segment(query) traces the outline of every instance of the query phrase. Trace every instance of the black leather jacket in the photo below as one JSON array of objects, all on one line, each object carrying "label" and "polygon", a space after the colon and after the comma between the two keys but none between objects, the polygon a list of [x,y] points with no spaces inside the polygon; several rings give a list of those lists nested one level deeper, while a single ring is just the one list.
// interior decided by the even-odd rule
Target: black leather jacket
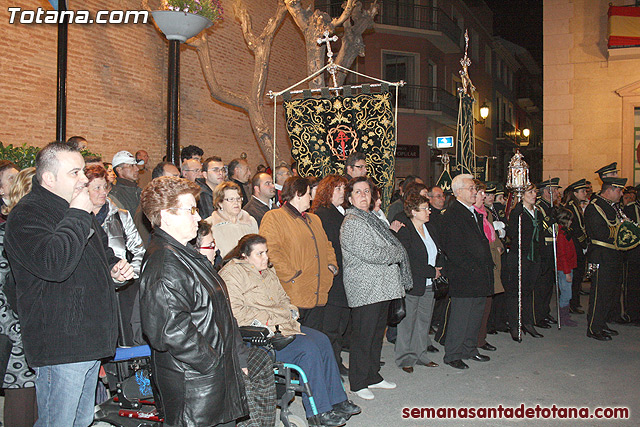
[{"label": "black leather jacket", "polygon": [[152,369],[159,394],[158,398],[164,410],[165,425],[176,426],[208,426],[228,422],[244,416],[249,412],[242,377],[241,362],[237,353],[247,349],[242,344],[239,332],[229,304],[226,287],[207,258],[201,255],[194,249],[181,244],[167,233],[156,227],[143,261],[140,299],[142,326],[152,348]]}]

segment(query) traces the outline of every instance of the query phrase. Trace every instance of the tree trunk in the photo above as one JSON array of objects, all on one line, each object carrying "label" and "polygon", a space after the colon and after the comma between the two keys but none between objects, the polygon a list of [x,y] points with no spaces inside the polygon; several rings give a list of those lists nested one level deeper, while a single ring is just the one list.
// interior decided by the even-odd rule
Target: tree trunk
[{"label": "tree trunk", "polygon": [[[337,56],[334,60],[336,64],[349,68],[358,56],[364,55],[364,44],[362,38],[362,33],[372,26],[374,18],[378,11],[377,0],[372,3],[369,9],[362,10],[362,3],[357,0],[347,0],[343,5],[343,13],[338,17],[332,19],[328,13],[318,10],[312,11],[310,7],[304,10],[300,0],[283,0],[295,22],[301,30],[305,39],[307,52],[308,74],[313,74],[325,66],[327,60],[326,53],[326,44],[318,44],[317,40],[322,37],[325,31],[332,35],[340,25],[344,27],[344,33],[340,50]],[[309,85],[312,88],[319,88],[325,86],[325,74],[323,73],[311,81]],[[337,76],[337,86],[342,85],[346,77],[345,73],[339,72]],[[330,81],[331,87],[334,81]]]},{"label": "tree trunk", "polygon": [[249,94],[239,94],[222,87],[217,80],[213,68],[207,39],[204,33],[198,38],[192,39],[189,44],[196,48],[205,79],[209,88],[211,96],[218,101],[240,108],[247,113],[255,136],[258,140],[259,146],[268,162],[273,162],[275,153],[276,163],[280,157],[277,147],[274,147],[272,132],[265,117],[263,106],[272,42],[276,32],[286,15],[287,11],[284,5],[279,1],[276,13],[268,22],[260,36],[254,35],[251,19],[242,0],[236,0],[234,4],[234,11],[241,24],[244,38],[247,46],[254,54],[254,71]]}]

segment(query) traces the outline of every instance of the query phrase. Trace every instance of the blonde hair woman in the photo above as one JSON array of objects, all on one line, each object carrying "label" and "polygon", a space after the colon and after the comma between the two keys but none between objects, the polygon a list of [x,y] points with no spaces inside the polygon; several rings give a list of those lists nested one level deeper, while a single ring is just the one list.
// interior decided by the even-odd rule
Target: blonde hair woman
[{"label": "blonde hair woman", "polygon": [[212,233],[223,258],[235,247],[240,239],[245,235],[258,233],[258,226],[256,220],[250,215],[242,209],[242,193],[240,187],[235,183],[229,181],[225,181],[217,185],[213,192],[213,198],[214,212],[206,220],[212,227]]}]

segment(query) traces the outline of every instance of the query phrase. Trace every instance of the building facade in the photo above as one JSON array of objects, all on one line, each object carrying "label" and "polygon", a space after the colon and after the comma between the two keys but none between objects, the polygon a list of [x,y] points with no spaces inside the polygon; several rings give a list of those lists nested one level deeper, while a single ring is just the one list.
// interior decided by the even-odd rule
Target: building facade
[{"label": "building facade", "polygon": [[[460,63],[465,51],[465,30],[469,36],[468,55],[472,62],[468,72],[476,88],[474,108],[477,164],[487,161],[487,177],[492,180],[504,180],[508,161],[518,146],[531,151],[538,146],[542,130],[540,120],[534,120],[531,115],[540,113],[540,101],[525,92],[524,80],[533,76],[540,81],[540,71],[522,65],[523,49],[514,45],[504,46],[506,42],[495,38],[492,33],[494,15],[483,0],[378,0],[379,10],[373,29],[365,34],[366,55],[354,64],[354,68],[363,73],[392,82],[404,80],[407,84],[399,90],[398,139],[399,150],[396,160],[396,179],[412,174],[420,176],[428,183],[435,184],[443,169],[440,156],[444,151],[453,156],[456,150],[439,150],[436,145],[437,137],[456,136],[458,109],[457,89],[461,86]],[[315,6],[335,16],[341,12],[341,0],[315,0]],[[483,104],[489,107],[489,117],[484,121],[480,116],[480,108]],[[522,137],[522,131],[526,127],[532,131],[529,138]],[[514,47],[518,49],[518,54],[509,50]],[[363,1],[366,8],[372,1]]]},{"label": "building facade", "polygon": [[[637,149],[640,138],[640,34],[632,35],[640,31],[640,4],[631,0],[602,1],[582,0],[544,0],[544,175],[559,176],[563,186],[582,178],[592,181],[596,190],[601,183],[594,171],[612,162],[618,162],[620,176],[628,178],[628,185],[640,184],[640,174]],[[631,24],[629,29],[617,25],[625,22]]]},{"label": "building facade", "polygon": [[[149,17],[148,24],[72,24],[68,26],[67,119],[67,136],[80,135],[88,138],[90,150],[101,155],[108,162],[117,151],[145,149],[149,152],[152,164],[159,162],[166,151],[166,124],[168,42]],[[4,35],[0,47],[0,94],[2,98],[0,140],[3,144],[42,146],[56,138],[56,82],[57,24],[9,24],[9,13],[5,7],[0,10],[0,32]],[[185,146],[193,144],[202,147],[207,155],[217,155],[227,162],[245,152],[252,168],[268,162],[258,146],[246,112],[211,99],[195,50],[182,44],[180,74],[180,145]],[[232,0],[223,0],[224,12],[223,20],[206,30],[214,69],[222,86],[234,92],[248,93],[254,69],[254,59],[246,45],[239,22],[235,19]],[[306,57],[303,37],[291,18],[287,16],[273,41],[269,75],[266,84],[267,90],[280,91],[306,76]],[[83,2],[71,2],[71,8],[88,10],[93,18],[99,10],[141,10],[140,0],[123,0],[116,2],[101,0],[88,0]],[[245,1],[255,29],[258,34],[276,11],[276,1]],[[279,106],[278,133],[278,149],[286,161],[290,158],[282,112]],[[39,8],[52,9],[48,3],[37,0],[24,0],[17,2],[22,10],[35,11]],[[267,122],[271,122],[273,104],[265,99]]]}]

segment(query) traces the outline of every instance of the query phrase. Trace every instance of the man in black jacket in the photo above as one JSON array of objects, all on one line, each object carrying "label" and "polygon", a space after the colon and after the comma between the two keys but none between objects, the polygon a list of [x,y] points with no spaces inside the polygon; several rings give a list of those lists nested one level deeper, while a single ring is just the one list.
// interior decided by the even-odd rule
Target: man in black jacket
[{"label": "man in black jacket", "polygon": [[17,310],[20,319],[24,349],[28,363],[36,372],[36,389],[38,404],[38,425],[57,426],[90,425],[93,419],[99,360],[114,355],[118,332],[116,314],[116,299],[113,280],[124,281],[133,278],[133,269],[126,261],[117,259],[108,245],[107,237],[91,212],[93,207],[87,191],[83,157],[75,147],[66,143],[54,142],[41,149],[36,158],[36,171],[32,191],[17,204],[8,219],[5,246],[16,284]]},{"label": "man in black jacket", "polygon": [[242,204],[243,208],[247,204],[249,200],[249,196],[247,194],[247,188],[249,180],[251,176],[250,168],[248,162],[244,159],[233,159],[228,166],[228,175],[229,181],[236,183],[241,189],[242,198],[243,198]]},{"label": "man in black jacket", "polygon": [[456,199],[444,213],[443,226],[440,230],[442,248],[447,258],[444,267],[444,275],[448,278],[450,286],[449,293],[451,300],[445,343],[444,363],[458,369],[465,369],[469,367],[461,359],[470,359],[483,362],[489,360],[488,356],[479,354],[477,347],[478,336],[487,296],[493,294],[493,264],[488,240],[482,228],[482,214],[477,213],[473,207],[477,191],[471,174],[456,175],[452,182],[452,190]]},{"label": "man in black jacket", "polygon": [[198,202],[199,214],[204,219],[208,218],[214,212],[213,199],[213,191],[217,185],[225,181],[226,169],[221,158],[217,156],[213,156],[206,159],[202,166],[202,173],[203,177],[195,180],[195,181],[201,188],[200,196]]},{"label": "man in black jacket", "polygon": [[260,172],[255,174],[251,181],[251,185],[253,193],[249,202],[245,205],[244,210],[256,219],[258,226],[260,226],[262,219],[266,212],[267,212],[273,208],[273,199],[276,194],[276,190],[274,184],[272,176],[269,174],[264,172]]}]

